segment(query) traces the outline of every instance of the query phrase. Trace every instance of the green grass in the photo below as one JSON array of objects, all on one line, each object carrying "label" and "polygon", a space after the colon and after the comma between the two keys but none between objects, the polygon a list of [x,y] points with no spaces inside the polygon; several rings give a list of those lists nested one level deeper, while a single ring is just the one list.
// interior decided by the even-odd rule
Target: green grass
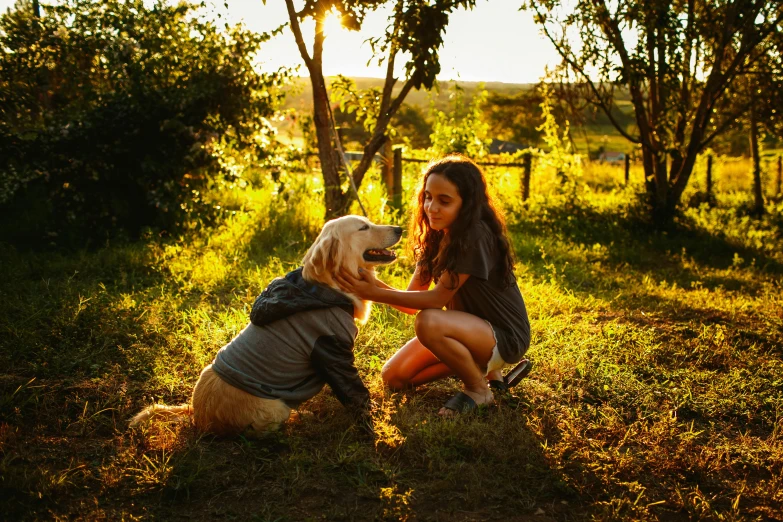
[{"label": "green grass", "polygon": [[[376,519],[469,520],[782,519],[783,498],[783,207],[771,205],[763,221],[747,219],[741,211],[751,195],[730,190],[718,193],[718,209],[690,208],[667,233],[649,229],[634,201],[640,178],[627,190],[621,186],[621,172],[585,173],[586,187],[575,196],[560,196],[552,179],[534,179],[532,200],[525,207],[516,198],[519,172],[489,169],[492,184],[500,194],[519,264],[516,273],[532,319],[534,372],[492,410],[454,420],[438,419],[436,411],[459,384],[451,379],[406,394],[384,391],[378,373],[383,362],[414,333],[412,318],[378,305],[356,341],[357,364],[375,400],[376,441],[364,443],[329,390],[311,400],[279,431],[261,440],[217,439],[173,424],[128,431],[128,418],[152,401],[186,402],[201,369],[245,325],[252,300],[269,281],[296,266],[321,225],[318,182],[289,179],[279,195],[265,187],[233,195],[235,214],[220,226],[165,241],[155,238],[80,252],[24,252],[0,245],[0,261],[5,273],[0,288],[0,484],[4,519],[199,519],[255,520]],[[382,188],[373,174],[362,190],[374,220],[402,222],[381,207]],[[379,275],[397,287],[405,285],[413,263],[405,257]],[[408,165],[405,172],[408,197],[420,165]]]}]

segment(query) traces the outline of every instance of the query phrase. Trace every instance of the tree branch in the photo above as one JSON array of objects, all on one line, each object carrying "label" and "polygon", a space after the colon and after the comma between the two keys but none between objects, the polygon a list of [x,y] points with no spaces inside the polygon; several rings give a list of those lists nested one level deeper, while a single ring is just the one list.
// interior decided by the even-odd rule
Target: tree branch
[{"label": "tree branch", "polygon": [[285,0],[291,26],[292,30],[294,34],[297,46],[308,70],[312,73],[312,60],[310,57],[305,44],[299,23],[299,16],[296,12],[293,5],[293,0]]},{"label": "tree branch", "polygon": [[395,8],[396,11],[394,23],[389,43],[389,56],[387,62],[387,67],[379,114],[383,114],[388,111],[390,105],[393,88],[397,81],[393,74],[395,61],[397,52],[396,38],[399,29],[402,4],[401,0]]},{"label": "tree branch", "polygon": [[[612,115],[611,106],[607,106],[595,84],[586,73],[569,55],[565,50],[562,45],[557,42],[551,34],[545,24],[540,24],[545,35],[555,47],[556,50],[561,57],[578,75],[582,77],[590,89],[596,97],[595,105],[599,107],[606,115],[613,125],[623,137],[635,144],[640,144],[639,138],[634,137],[627,133]],[[543,18],[537,7],[534,7],[539,17]]]},{"label": "tree branch", "polygon": [[619,55],[624,69],[636,114],[636,119],[639,129],[641,143],[652,150],[658,150],[657,144],[654,139],[645,110],[644,103],[638,78],[633,72],[631,61],[627,50],[623,42],[622,35],[616,20],[612,19],[604,0],[593,0],[599,21],[599,25],[603,26],[604,33]]}]

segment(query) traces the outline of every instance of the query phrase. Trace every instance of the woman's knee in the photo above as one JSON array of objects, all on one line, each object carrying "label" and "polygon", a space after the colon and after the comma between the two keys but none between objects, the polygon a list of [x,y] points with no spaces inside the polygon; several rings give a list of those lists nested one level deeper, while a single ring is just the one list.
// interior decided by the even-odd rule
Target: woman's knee
[{"label": "woman's knee", "polygon": [[382,367],[381,374],[382,379],[386,387],[396,391],[405,389],[409,384],[406,379],[403,378],[395,364],[390,364],[391,361],[387,361],[387,363]]},{"label": "woman's knee", "polygon": [[441,322],[440,318],[443,310],[427,309],[417,313],[414,326],[417,337],[425,347],[429,347],[428,342],[442,336],[441,327]]}]

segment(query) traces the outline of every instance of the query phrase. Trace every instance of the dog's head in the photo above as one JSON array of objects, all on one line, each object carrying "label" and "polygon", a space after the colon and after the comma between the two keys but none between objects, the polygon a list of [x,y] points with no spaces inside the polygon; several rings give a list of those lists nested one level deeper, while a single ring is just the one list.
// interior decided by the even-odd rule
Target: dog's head
[{"label": "dog's head", "polygon": [[305,256],[303,262],[303,276],[307,279],[330,284],[332,276],[343,269],[354,275],[358,274],[358,268],[372,269],[374,266],[391,263],[397,259],[395,253],[387,249],[399,242],[402,232],[401,227],[376,225],[361,216],[350,215],[328,221]]},{"label": "dog's head", "polygon": [[[334,281],[333,276],[343,269],[356,276],[359,268],[372,270],[375,266],[390,263],[396,260],[396,254],[387,249],[399,242],[402,234],[402,228],[394,226],[384,226],[374,224],[364,217],[349,215],[328,221],[303,259],[303,277],[307,280],[315,281],[339,289]],[[361,310],[356,316],[365,319],[369,308],[364,302],[354,298],[355,303],[362,303]]]}]

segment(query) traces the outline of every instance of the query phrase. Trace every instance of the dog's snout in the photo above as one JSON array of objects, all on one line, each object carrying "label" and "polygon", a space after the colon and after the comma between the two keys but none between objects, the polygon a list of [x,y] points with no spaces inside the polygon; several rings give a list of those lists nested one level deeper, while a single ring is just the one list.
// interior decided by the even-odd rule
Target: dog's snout
[{"label": "dog's snout", "polygon": [[401,237],[403,230],[401,227],[397,226],[396,225],[393,229],[394,233]]}]

